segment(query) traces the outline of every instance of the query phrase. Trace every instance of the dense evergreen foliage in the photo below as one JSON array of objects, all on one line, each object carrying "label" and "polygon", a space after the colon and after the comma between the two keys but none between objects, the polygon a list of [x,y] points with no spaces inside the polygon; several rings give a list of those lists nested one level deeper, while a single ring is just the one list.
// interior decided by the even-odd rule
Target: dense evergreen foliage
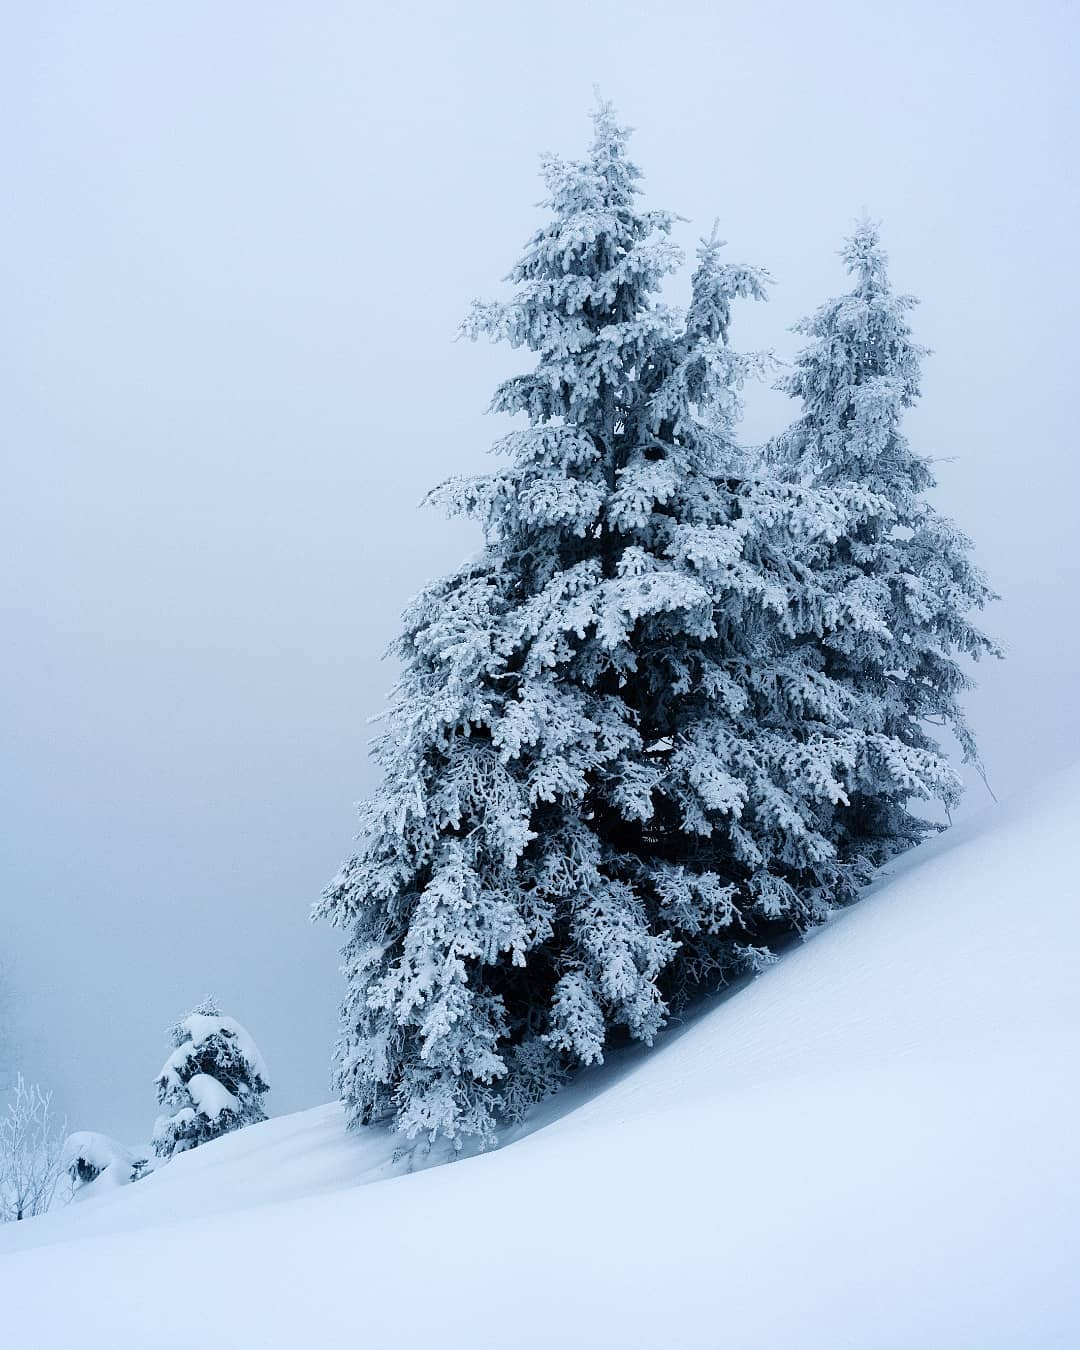
[{"label": "dense evergreen foliage", "polygon": [[156,1122],[152,1143],[157,1156],[166,1158],[200,1145],[223,1134],[267,1118],[262,1098],[269,1089],[265,1067],[255,1044],[245,1029],[235,1020],[222,1014],[213,1000],[206,1000],[171,1029],[174,1048],[156,1079],[158,1101],[165,1109]]},{"label": "dense evergreen foliage", "polygon": [[877,228],[864,220],[846,242],[841,255],[856,284],[851,292],[827,303],[796,329],[812,339],[783,386],[802,403],[803,413],[779,444],[779,456],[797,480],[831,488],[866,487],[881,507],[840,536],[816,568],[815,583],[831,601],[830,621],[818,634],[824,671],[856,693],[852,711],[870,735],[886,737],[918,754],[921,767],[915,779],[893,755],[880,757],[874,773],[855,787],[849,803],[836,811],[830,833],[844,857],[859,852],[878,862],[919,840],[930,827],[909,809],[910,797],[932,795],[949,807],[959,799],[960,779],[930,732],[933,726],[948,728],[959,741],[965,760],[978,764],[977,750],[959,700],[971,683],[958,658],[1000,653],[968,616],[994,598],[983,575],[969,560],[970,544],[951,521],[935,512],[925,495],[935,484],[929,460],[913,452],[901,430],[902,414],[918,400],[922,349],[913,341],[908,316],[916,300],[892,291]]},{"label": "dense evergreen foliage", "polygon": [[319,911],[344,930],[347,990],[334,1074],[355,1123],[392,1115],[405,1134],[490,1136],[500,1116],[514,1118],[576,1066],[597,1062],[613,1038],[653,1039],[673,1004],[769,958],[775,946],[855,895],[881,850],[875,829],[839,825],[854,802],[866,816],[882,791],[896,802],[941,791],[940,758],[911,728],[868,708],[861,675],[832,653],[863,653],[882,623],[863,569],[839,569],[855,542],[900,524],[889,483],[873,475],[809,470],[809,433],[780,467],[744,454],[733,441],[741,387],[767,364],[729,345],[733,301],[763,299],[770,279],[757,268],[725,263],[715,237],[702,244],[685,313],[659,302],[661,283],[680,266],[670,215],[637,207],[637,170],[626,156],[626,133],[603,107],[587,160],[545,162],[549,215],[511,274],[512,298],[474,307],[465,328],[534,352],[534,368],[499,387],[492,406],[528,422],[495,445],[507,466],[482,477],[448,481],[432,497],[481,521],[487,545],[474,561],[425,590],[410,606],[396,650],[404,671],[376,755],[384,777],[375,798],[363,807],[358,849],[328,889]]}]

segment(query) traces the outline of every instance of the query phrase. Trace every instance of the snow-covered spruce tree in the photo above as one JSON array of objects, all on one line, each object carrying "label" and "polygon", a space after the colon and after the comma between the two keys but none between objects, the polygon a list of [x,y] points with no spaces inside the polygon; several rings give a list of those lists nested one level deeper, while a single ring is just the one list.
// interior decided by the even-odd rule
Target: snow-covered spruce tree
[{"label": "snow-covered spruce tree", "polygon": [[795,329],[812,339],[782,387],[802,402],[803,413],[779,444],[779,457],[798,480],[833,490],[864,487],[882,504],[840,535],[815,567],[824,624],[801,640],[818,645],[824,673],[852,692],[851,717],[865,735],[869,751],[849,780],[849,802],[836,806],[825,829],[843,857],[859,855],[878,863],[921,839],[932,826],[908,809],[912,798],[936,797],[948,807],[959,799],[960,780],[929,728],[945,726],[957,737],[966,761],[978,764],[976,747],[959,699],[972,682],[957,659],[1000,652],[968,617],[994,597],[982,572],[969,561],[970,543],[951,521],[937,514],[925,496],[935,483],[928,460],[912,451],[901,429],[904,411],[918,400],[922,349],[914,343],[907,318],[916,300],[892,291],[877,227],[863,220],[840,253],[856,284],[851,292],[827,303]]},{"label": "snow-covered spruce tree", "polygon": [[680,264],[667,213],[639,211],[625,134],[606,107],[597,112],[595,141],[585,162],[545,162],[551,220],[530,240],[510,279],[517,289],[509,303],[475,306],[466,328],[535,352],[535,368],[498,389],[493,408],[529,419],[495,446],[511,462],[502,472],[444,484],[434,499],[482,521],[487,546],[475,561],[427,589],[410,605],[396,650],[405,668],[375,754],[384,776],[378,795],[361,809],[360,844],[316,909],[345,930],[346,999],[334,1073],[354,1124],[392,1115],[405,1134],[490,1136],[499,1115],[514,1117],[576,1065],[598,1062],[611,1036],[653,1040],[672,998],[765,956],[761,947],[853,893],[857,880],[815,825],[845,793],[841,780],[862,751],[845,722],[845,690],[831,686],[796,633],[818,624],[811,562],[873,505],[864,491],[820,492],[747,469],[731,438],[741,385],[761,364],[727,345],[732,299],[763,296],[767,277],[752,268],[722,264],[715,239],[702,247],[685,316],[656,302],[660,281]]},{"label": "snow-covered spruce tree", "polygon": [[165,1109],[156,1122],[152,1140],[156,1155],[165,1158],[198,1146],[228,1132],[267,1119],[262,1098],[269,1089],[265,1067],[255,1043],[243,1026],[221,1012],[213,1000],[206,1000],[170,1029],[174,1048],[156,1079],[158,1101]]}]

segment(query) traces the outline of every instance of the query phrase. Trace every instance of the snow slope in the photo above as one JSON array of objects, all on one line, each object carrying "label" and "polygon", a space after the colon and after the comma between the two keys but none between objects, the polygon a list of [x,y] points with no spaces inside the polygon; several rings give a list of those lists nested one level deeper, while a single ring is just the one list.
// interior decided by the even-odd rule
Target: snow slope
[{"label": "snow slope", "polygon": [[345,1136],[336,1105],[270,1121],[183,1155],[150,1178],[37,1220],[0,1229],[0,1302],[5,1342],[50,1350],[155,1350],[166,1347],[456,1347],[786,1350],[1005,1350],[1080,1346],[1080,926],[1074,844],[1080,811],[1080,767],[1023,804],[995,809],[915,854],[872,894],[746,988],[664,1040],[654,1054],[631,1053],[588,1078],[533,1123],[539,1127],[496,1152],[406,1174],[386,1135]]}]

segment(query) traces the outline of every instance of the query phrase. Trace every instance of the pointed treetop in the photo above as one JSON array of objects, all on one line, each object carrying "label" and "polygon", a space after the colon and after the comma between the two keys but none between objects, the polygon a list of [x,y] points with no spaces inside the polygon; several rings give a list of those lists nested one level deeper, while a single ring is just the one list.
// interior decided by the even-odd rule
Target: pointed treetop
[{"label": "pointed treetop", "polygon": [[624,147],[633,129],[624,125],[618,120],[613,102],[603,97],[598,86],[594,86],[595,107],[590,115],[594,125],[594,133],[593,152],[594,156],[604,147]]},{"label": "pointed treetop", "polygon": [[701,268],[708,268],[714,265],[720,250],[726,246],[727,241],[720,238],[719,233],[720,222],[718,216],[714,221],[709,235],[701,237],[696,253]]},{"label": "pointed treetop", "polygon": [[731,312],[731,300],[737,298],[768,299],[767,288],[774,281],[766,269],[721,262],[721,251],[727,244],[719,235],[719,220],[715,220],[710,235],[701,239],[697,252],[697,265],[691,281],[692,296],[687,315],[687,331],[697,336],[727,344]]},{"label": "pointed treetop", "polygon": [[641,175],[640,169],[626,155],[631,129],[618,121],[612,104],[597,95],[597,104],[591,115],[594,126],[594,136],[587,156],[583,159],[567,159],[558,154],[546,153],[541,156],[541,173],[551,195],[546,205],[564,212],[572,201],[579,210],[630,209],[634,198],[640,191],[636,184]]},{"label": "pointed treetop", "polygon": [[626,205],[639,190],[635,181],[641,177],[641,170],[626,157],[627,146],[632,129],[620,123],[611,102],[601,98],[597,89],[597,103],[592,115],[594,135],[589,155],[589,167],[606,184],[609,203],[613,193]]},{"label": "pointed treetop", "polygon": [[887,285],[887,273],[888,255],[881,246],[879,225],[865,216],[856,223],[855,231],[845,241],[840,253],[848,272],[858,275],[863,285],[878,284]]}]

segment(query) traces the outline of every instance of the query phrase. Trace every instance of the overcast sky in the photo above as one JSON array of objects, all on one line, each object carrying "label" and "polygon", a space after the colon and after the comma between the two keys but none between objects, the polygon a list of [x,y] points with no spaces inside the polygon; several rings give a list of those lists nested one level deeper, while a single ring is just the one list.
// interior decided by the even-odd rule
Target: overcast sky
[{"label": "overcast sky", "polygon": [[[961,520],[1003,598],[987,621],[1011,656],[986,672],[971,708],[995,789],[1004,796],[1079,754],[1075,381],[1077,361],[1077,10],[1073,4],[937,3],[475,3],[54,3],[0,5],[0,267],[0,441],[4,459],[0,690],[0,934],[25,1070],[56,1085],[73,1125],[145,1139],[156,1111],[152,1079],[166,1052],[165,1027],[209,991],[253,1031],[273,1071],[275,1112],[323,1100],[339,990],[335,935],[309,926],[307,910],[350,846],[354,803],[374,783],[364,748],[393,672],[381,659],[407,597],[476,546],[470,528],[415,509],[422,492],[446,474],[480,467],[497,426],[483,414],[496,379],[521,365],[515,355],[452,340],[471,297],[493,294],[537,220],[539,151],[583,152],[596,83],[632,126],[648,204],[677,210],[688,250],[718,217],[732,257],[768,267],[778,281],[770,304],[738,313],[733,341],[793,353],[792,322],[846,284],[835,250],[861,210],[881,219],[897,284],[921,296],[917,335],[935,350],[909,430],[916,447],[944,459],[938,504]],[[778,394],[752,393],[743,429],[755,441],[782,427],[793,411]]]}]

